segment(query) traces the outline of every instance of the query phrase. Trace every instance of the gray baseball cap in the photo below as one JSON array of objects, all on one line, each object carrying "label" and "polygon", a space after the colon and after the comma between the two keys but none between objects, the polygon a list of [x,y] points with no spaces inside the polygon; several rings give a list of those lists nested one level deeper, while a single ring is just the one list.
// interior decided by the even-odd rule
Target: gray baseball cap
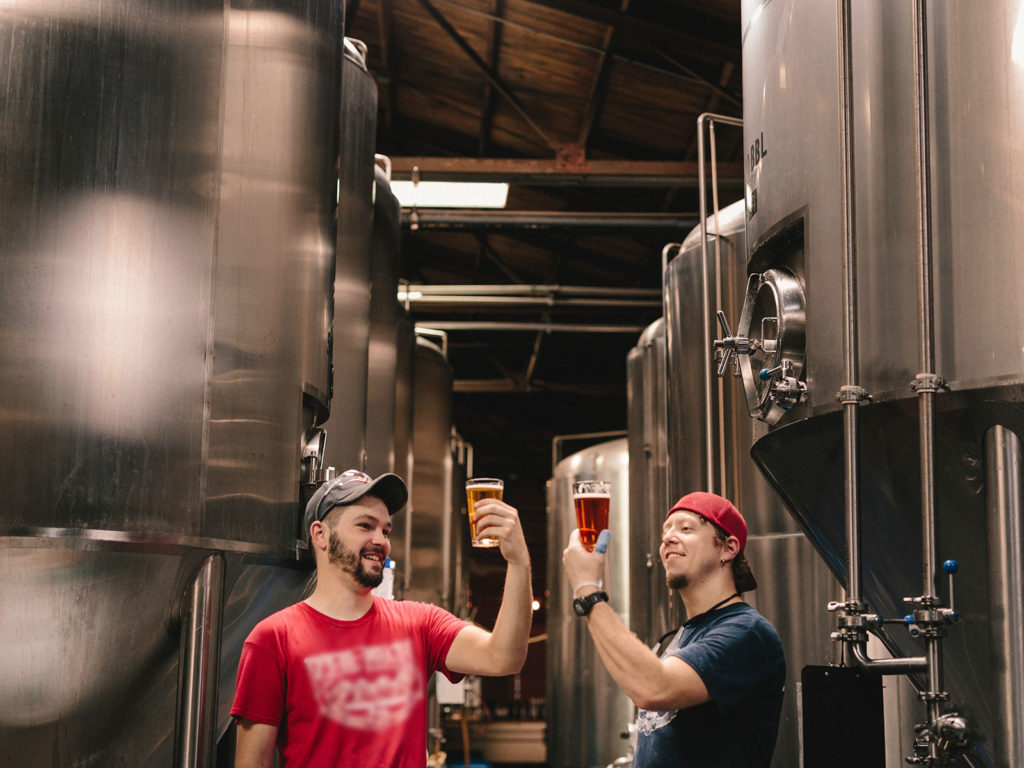
[{"label": "gray baseball cap", "polygon": [[408,501],[408,490],[403,480],[396,474],[386,473],[374,478],[358,470],[349,469],[320,486],[310,499],[305,510],[305,528],[307,532],[313,521],[322,521],[332,508],[352,504],[368,494],[378,497],[384,502],[390,515],[396,514]]}]

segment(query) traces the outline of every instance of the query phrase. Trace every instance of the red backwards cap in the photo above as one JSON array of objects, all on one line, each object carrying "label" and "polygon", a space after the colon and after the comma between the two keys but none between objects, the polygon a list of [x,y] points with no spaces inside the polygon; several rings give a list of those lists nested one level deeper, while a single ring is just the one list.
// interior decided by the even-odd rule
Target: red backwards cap
[{"label": "red backwards cap", "polygon": [[744,519],[734,505],[726,499],[715,494],[699,491],[684,495],[669,511],[665,517],[679,511],[688,511],[698,515],[719,526],[728,534],[737,538],[739,542],[740,550],[744,550],[747,537],[747,527]]}]

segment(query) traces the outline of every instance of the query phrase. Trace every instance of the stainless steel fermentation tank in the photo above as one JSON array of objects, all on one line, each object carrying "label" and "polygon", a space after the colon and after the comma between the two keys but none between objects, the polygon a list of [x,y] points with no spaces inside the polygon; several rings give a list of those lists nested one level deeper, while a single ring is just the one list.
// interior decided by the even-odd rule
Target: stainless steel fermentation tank
[{"label": "stainless steel fermentation tank", "polygon": [[[707,353],[705,322],[719,305],[729,313],[737,312],[746,272],[743,201],[728,206],[707,220],[705,248],[701,248],[702,227],[693,229],[669,263],[665,275],[665,340],[661,354],[666,356],[666,374],[661,393],[643,381],[652,398],[644,410],[665,412],[667,428],[666,448],[669,480],[669,504],[690,491],[708,489],[732,500],[747,520],[749,536],[745,551],[758,582],[758,589],[743,596],[778,629],[787,661],[786,693],[773,764],[782,768],[800,763],[799,696],[801,671],[806,664],[827,664],[834,656],[829,639],[831,623],[822,606],[835,595],[835,579],[766,481],[748,453],[758,429],[748,415],[742,392],[729,380],[718,380]],[[631,508],[633,518],[641,515],[655,519],[658,542],[667,505],[663,503],[648,509]],[[649,346],[649,355],[660,354],[656,346]]]},{"label": "stainless steel fermentation tank", "polygon": [[609,528],[612,536],[607,559],[610,578],[610,605],[628,626],[635,606],[645,611],[652,598],[646,592],[646,582],[636,584],[631,577],[630,559],[635,533],[630,520],[629,495],[629,455],[626,437],[584,449],[557,462],[547,489],[548,543],[547,578],[548,597],[546,701],[547,715],[546,743],[548,763],[561,768],[602,768],[629,751],[629,744],[623,737],[633,719],[633,705],[606,672],[585,624],[571,609],[572,596],[561,561],[561,554],[576,524],[571,488],[574,480],[591,479],[609,480],[612,484]]},{"label": "stainless steel fermentation tank", "polygon": [[[885,642],[898,655],[941,661],[935,683],[916,673],[916,685],[949,694],[949,702],[933,697],[927,709],[959,711],[976,733],[968,757],[977,766],[1024,765],[1024,664],[1021,583],[1021,438],[1024,434],[1024,328],[1018,320],[1022,274],[1019,253],[1024,227],[1018,184],[1024,116],[1024,4],[1002,0],[961,3],[856,2],[846,17],[843,3],[745,0],[742,6],[744,107],[747,186],[748,312],[729,314],[737,333],[760,343],[752,357],[743,356],[750,412],[768,426],[753,444],[754,457],[834,571],[861,591],[871,611],[889,620],[921,608],[903,599],[934,596],[940,609],[955,601],[960,623],[941,626],[949,638],[936,643],[913,637],[906,627],[886,627]],[[847,537],[850,520],[844,511],[852,497],[858,501],[856,537]],[[952,591],[940,564],[949,558],[960,562]],[[915,722],[925,722],[923,704]]]},{"label": "stainless steel fermentation tank", "polygon": [[0,280],[2,428],[0,471],[0,762],[30,767],[203,765],[227,716],[240,642],[257,619],[296,599],[307,575],[296,563],[301,455],[309,432],[328,412],[331,385],[329,349],[343,4],[296,1],[238,10],[196,2],[31,2],[8,3],[0,17],[0,101]]},{"label": "stainless steel fermentation tank", "polygon": [[429,339],[417,338],[414,368],[414,385],[413,490],[408,512],[408,566],[402,579],[405,598],[436,604],[464,616],[468,601],[468,520],[464,512],[465,465],[459,439],[453,428],[452,397],[452,372],[443,349]]},{"label": "stainless steel fermentation tank", "polygon": [[[400,204],[390,189],[389,160],[380,157],[381,167],[375,167],[370,259],[370,292],[365,447],[365,468],[373,477],[385,472],[393,472],[404,478],[413,497],[411,506],[396,521],[391,533],[392,557],[397,565],[396,593],[402,596],[412,577],[410,567],[412,512],[419,497],[413,477],[414,419],[414,368],[416,357],[416,340],[412,321],[398,303],[397,295],[400,252]],[[450,383],[446,391],[443,378],[436,380],[442,388],[435,392],[421,394],[422,399],[451,398]],[[450,433],[450,425],[438,425],[444,436]]]},{"label": "stainless steel fermentation tank", "polygon": [[364,469],[366,462],[365,430],[367,425],[371,294],[371,257],[374,226],[386,226],[384,222],[374,223],[377,212],[374,205],[377,92],[376,85],[365,64],[366,50],[362,43],[346,38],[342,73],[341,138],[343,145],[352,150],[341,154],[339,160],[337,221],[338,232],[337,243],[338,255],[333,288],[334,317],[333,340],[335,347],[332,361],[336,387],[340,395],[332,402],[330,418],[324,426],[326,432],[324,466],[334,466],[339,473],[349,468]]}]

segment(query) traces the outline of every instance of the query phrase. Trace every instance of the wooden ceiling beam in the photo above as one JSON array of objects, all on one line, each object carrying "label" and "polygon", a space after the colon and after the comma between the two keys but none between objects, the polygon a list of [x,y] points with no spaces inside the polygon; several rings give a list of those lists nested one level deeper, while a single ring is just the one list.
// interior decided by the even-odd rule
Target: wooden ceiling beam
[{"label": "wooden ceiling beam", "polygon": [[674,14],[674,24],[667,13],[659,24],[647,21],[636,16],[604,7],[589,0],[522,0],[527,3],[562,12],[574,16],[614,27],[624,40],[637,45],[644,45],[653,41],[672,41],[681,48],[696,47],[723,57],[737,57],[741,44],[741,33],[738,25],[692,10]]},{"label": "wooden ceiling beam", "polygon": [[430,0],[417,0],[428,14],[470,59],[475,66],[480,70],[494,87],[546,143],[553,149],[557,149],[557,143],[552,140],[540,125],[539,126],[516,96],[497,74],[480,56]]},{"label": "wooden ceiling beam", "polygon": [[378,17],[380,69],[376,74],[375,78],[382,91],[379,110],[383,117],[382,121],[386,130],[390,129],[397,119],[397,106],[396,91],[394,83],[397,66],[396,56],[392,44],[392,17],[391,0],[378,0]]},{"label": "wooden ceiling beam", "polygon": [[[579,146],[585,149],[594,126],[602,109],[610,80],[612,55],[616,42],[616,27],[610,27],[606,31],[597,69],[587,100],[587,109],[582,122],[577,142]],[[623,12],[627,10],[630,0],[621,0],[620,11]]]},{"label": "wooden ceiling beam", "polygon": [[[392,157],[392,176],[396,179],[411,180],[413,168],[417,168],[420,181],[502,181],[510,183],[560,186],[564,185],[686,187],[696,186],[698,176],[698,163],[693,161],[638,161],[590,159],[578,164],[559,163],[557,159],[516,159],[449,157]],[[742,164],[736,162],[718,163],[718,175],[720,182],[733,187],[742,180]]]},{"label": "wooden ceiling beam", "polygon": [[[490,149],[490,136],[496,104],[494,87],[489,80],[485,86],[479,139],[478,143],[479,155],[485,155]],[[493,11],[494,19],[491,24],[488,42],[488,64],[492,71],[498,72],[500,52],[504,25],[500,22],[504,12],[504,0],[494,0]]]}]

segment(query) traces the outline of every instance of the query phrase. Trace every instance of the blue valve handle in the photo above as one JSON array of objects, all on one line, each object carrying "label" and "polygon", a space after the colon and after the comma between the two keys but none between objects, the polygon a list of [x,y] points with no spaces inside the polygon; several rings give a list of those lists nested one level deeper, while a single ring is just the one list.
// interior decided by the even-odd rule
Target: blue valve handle
[{"label": "blue valve handle", "polygon": [[945,561],[942,566],[944,571],[948,574],[954,574],[958,572],[959,566],[958,561],[950,559]]},{"label": "blue valve handle", "polygon": [[770,380],[778,369],[772,369],[764,368],[759,371],[758,376],[762,381],[766,381]]}]

